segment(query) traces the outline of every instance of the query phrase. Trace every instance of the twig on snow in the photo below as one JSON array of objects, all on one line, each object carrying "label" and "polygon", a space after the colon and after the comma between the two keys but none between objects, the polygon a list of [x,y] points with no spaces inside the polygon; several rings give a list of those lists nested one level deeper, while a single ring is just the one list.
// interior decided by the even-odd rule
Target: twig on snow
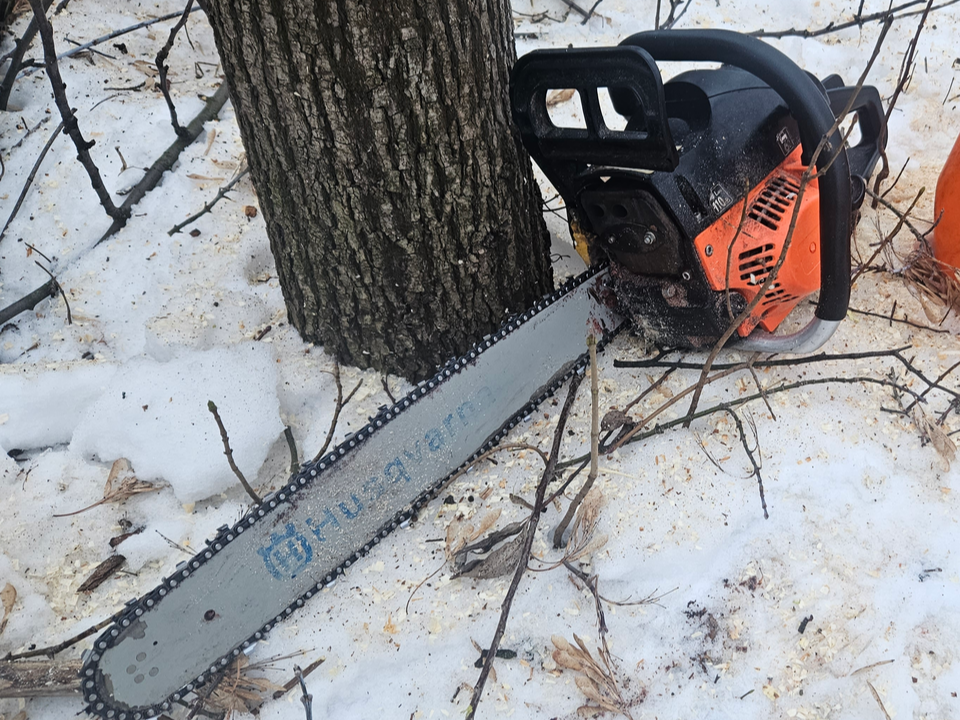
[{"label": "twig on snow", "polygon": [[19,148],[30,135],[50,120],[51,115],[44,115],[32,128],[28,128],[25,118],[21,117],[21,121],[26,131],[22,137],[13,145],[8,149],[11,151]]},{"label": "twig on snow", "polygon": [[893,322],[901,323],[917,329],[942,334],[949,334],[953,332],[952,330],[931,327],[917,323],[906,318],[898,318],[877,313],[858,309],[850,307],[848,312],[889,320]]},{"label": "twig on snow", "polygon": [[[183,150],[199,137],[205,123],[215,117],[229,97],[228,85],[224,82],[187,127],[190,132],[189,137],[177,138],[151,166],[127,197],[121,208],[128,212],[149,192],[158,185],[164,173],[172,167]],[[34,308],[38,303],[56,292],[56,285],[49,281],[0,311],[0,326],[21,313]],[[125,223],[115,220],[97,242],[97,246],[123,227]]]},{"label": "twig on snow", "polygon": [[292,474],[296,473],[299,467],[299,457],[296,442],[291,428],[288,426],[284,428],[284,436],[286,440],[291,457],[290,472]]},{"label": "twig on snow", "polygon": [[[825,26],[814,30],[790,28],[786,30],[774,31],[758,30],[748,34],[757,37],[768,37],[776,39],[792,36],[807,38],[817,37],[836,32],[853,27],[861,27],[865,24],[877,21],[895,20],[914,15],[917,11],[909,13],[898,14],[902,10],[924,4],[928,0],[911,0],[900,5],[866,15],[862,15],[859,11],[852,20],[841,22],[832,22]],[[955,4],[960,0],[950,0],[930,8],[936,10]]]},{"label": "twig on snow", "polygon": [[936,226],[939,221],[939,217],[934,223],[932,227],[925,232],[918,230],[909,220],[907,214],[899,210],[891,203],[878,194],[868,188],[865,188],[865,193],[887,209],[903,221],[903,223],[920,243],[927,243],[928,241],[926,237]]},{"label": "twig on snow", "polygon": [[556,549],[563,546],[563,536],[574,517],[578,508],[593,486],[598,475],[599,416],[599,388],[597,358],[597,346],[596,337],[592,334],[587,337],[589,356],[591,387],[591,439],[590,468],[587,478],[568,508],[563,518],[554,531],[553,544]]},{"label": "twig on snow", "polygon": [[231,180],[225,185],[220,188],[216,196],[199,211],[180,223],[171,228],[168,232],[168,236],[178,233],[185,227],[191,224],[208,212],[222,199],[226,196],[241,179],[247,175],[249,171],[249,166],[240,172]]},{"label": "twig on snow", "polygon": [[304,707],[306,720],[312,720],[312,702],[313,696],[307,692],[306,686],[303,673],[298,666],[294,666],[294,671],[297,676],[301,690],[301,701]]},{"label": "twig on snow", "polygon": [[[6,111],[8,106],[9,98],[18,74],[24,65],[23,57],[38,31],[38,18],[32,17],[23,35],[20,39],[16,41],[16,45],[9,58],[10,64],[0,85],[0,111]],[[53,0],[44,0],[44,13],[48,9]]]},{"label": "twig on snow", "polygon": [[230,467],[239,480],[244,489],[253,500],[255,504],[261,504],[261,499],[248,482],[234,461],[232,450],[230,446],[227,432],[219,414],[217,407],[213,401],[209,399],[208,404],[208,410],[213,414],[219,429],[224,447],[224,453],[226,456]]},{"label": "twig on snow", "polygon": [[582,8],[572,0],[562,0],[562,2],[577,13],[586,20],[589,19],[589,13]]},{"label": "twig on snow", "polygon": [[[655,20],[655,30],[664,30],[672,28],[687,11],[692,0],[668,0],[670,7],[668,15],[662,25],[660,24],[661,10],[661,0],[658,0],[657,4]],[[676,9],[682,5],[685,7],[678,13]]]},{"label": "twig on snow", "polygon": [[396,400],[390,389],[388,382],[388,378],[386,374],[381,376],[381,383],[384,390],[391,403],[395,404]]},{"label": "twig on snow", "polygon": [[55,50],[52,26],[46,16],[43,0],[29,0],[38,23],[38,29],[43,47],[47,72],[54,95],[56,104],[63,120],[63,129],[74,143],[78,153],[78,159],[88,174],[91,184],[108,216],[123,225],[130,214],[129,209],[115,206],[104,184],[97,166],[89,152],[96,142],[85,140],[80,131],[75,114],[66,96],[66,88],[61,76]]},{"label": "twig on snow", "polygon": [[64,125],[62,121],[51,135],[38,157],[26,180],[19,196],[2,229],[0,229],[0,241],[3,238],[10,224],[14,219],[19,211],[37,173],[45,157],[52,145],[63,129]]},{"label": "twig on snow", "polygon": [[868,679],[866,682],[870,689],[872,694],[880,709],[883,713],[885,720],[891,720],[891,717],[884,706],[879,694],[871,682]]},{"label": "twig on snow", "polygon": [[925,192],[925,188],[921,187],[914,199],[905,213],[897,215],[898,221],[894,228],[888,233],[879,244],[869,259],[858,268],[854,273],[851,279],[851,285],[870,267],[876,259],[893,241],[907,221],[907,218]]},{"label": "twig on snow", "polygon": [[[90,55],[89,62],[94,65],[92,55],[99,55],[107,59],[116,60],[116,56],[111,55],[95,49],[93,47],[86,50],[88,51]],[[78,47],[83,44],[68,37],[64,37],[65,41]]]},{"label": "twig on snow", "polygon": [[905,161],[898,174],[893,182],[881,195],[881,197],[886,197],[896,186],[899,182],[906,168],[909,163],[911,158],[909,156]]},{"label": "twig on snow", "polygon": [[[904,56],[896,86],[888,104],[885,115],[885,121],[879,138],[881,151],[880,155],[881,167],[877,173],[874,182],[874,194],[879,193],[881,184],[889,175],[889,167],[888,160],[885,150],[885,145],[890,118],[900,96],[905,89],[912,75],[917,47],[919,38],[933,4],[933,0],[926,0],[926,4],[920,18],[914,35],[908,45],[907,51]],[[874,210],[877,206],[878,202],[875,197],[872,204]]]},{"label": "twig on snow", "polygon": [[[150,191],[158,185],[164,173],[171,168],[183,150],[199,137],[205,123],[217,116],[229,96],[229,90],[225,81],[208,100],[204,107],[187,126],[187,134],[176,139],[152,165],[127,196],[121,208],[129,214],[132,208]],[[124,223],[115,220],[96,244],[99,245],[123,227]]]},{"label": "twig on snow", "polygon": [[[759,368],[802,366],[824,362],[888,358],[896,360],[908,371],[930,388],[934,388],[960,401],[960,392],[954,391],[928,378],[902,354],[912,348],[911,344],[900,347],[884,350],[834,354],[820,353],[809,356],[794,358],[777,358],[765,360],[757,360],[749,365]],[[614,361],[614,367],[654,367],[666,365],[682,369],[701,370],[703,365],[697,363],[683,362],[668,363],[658,358],[647,361]],[[742,363],[726,363],[713,366],[714,371],[733,371],[747,367]],[[918,393],[909,391],[915,397],[919,397]],[[640,421],[639,425],[645,424],[648,420]],[[600,450],[605,453],[608,448],[604,447]],[[751,397],[762,397],[762,393]],[[575,463],[569,462],[563,466]],[[773,391],[766,389],[768,393]]]},{"label": "twig on snow", "polygon": [[582,379],[581,375],[575,374],[571,380],[567,396],[559,416],[548,463],[538,484],[534,506],[524,531],[523,542],[515,572],[501,607],[500,619],[485,658],[481,672],[473,691],[466,715],[466,720],[473,720],[497,651],[505,630],[508,616],[521,579],[527,567],[540,516],[543,511],[546,488],[555,476],[561,444],[567,420]]},{"label": "twig on snow", "polygon": [[[180,17],[183,12],[177,11],[132,25],[109,33],[70,50],[62,53],[57,56],[58,61],[71,57],[110,40],[146,27]],[[34,73],[38,68],[31,68],[23,73],[24,76],[28,76]],[[202,8],[196,7],[190,12],[194,12]]]},{"label": "twig on snow", "polygon": [[178,22],[171,28],[167,41],[158,53],[155,60],[159,75],[158,83],[168,107],[173,128],[178,136],[184,137],[187,131],[179,122],[175,105],[170,94],[167,77],[168,69],[166,61],[179,30],[185,26],[193,7],[194,0],[188,0],[183,12]]},{"label": "twig on snow", "polygon": [[4,325],[12,319],[21,313],[32,309],[39,303],[44,300],[57,294],[58,286],[54,280],[49,280],[48,282],[32,291],[27,295],[4,308],[0,312],[0,326]]},{"label": "twig on snow", "polygon": [[[741,407],[756,400],[762,400],[764,393],[770,396],[804,387],[834,383],[841,384],[872,384],[895,389],[916,399],[920,394],[905,386],[889,379],[866,376],[834,377],[816,378],[782,384],[764,391],[748,395],[679,417],[657,425],[645,432],[640,432],[645,425],[642,420],[628,437],[619,438],[613,447],[601,447],[601,452],[608,452],[628,444],[642,441],[663,433],[667,430],[729,409]],[[578,464],[589,460],[589,453],[566,460],[558,465],[562,468]],[[960,393],[956,393],[942,386],[936,388],[949,395],[960,397]]]},{"label": "twig on snow", "polygon": [[340,415],[343,409],[349,402],[362,385],[363,381],[361,378],[352,391],[344,399],[339,363],[335,358],[334,363],[334,367],[331,373],[334,378],[337,390],[337,396],[334,413],[324,442],[320,450],[315,456],[313,462],[318,462],[326,452],[330,445],[334,436]]},{"label": "twig on snow", "polygon": [[325,662],[325,658],[319,658],[301,671],[299,667],[294,666],[295,676],[282,685],[282,689],[276,690],[273,694],[273,699],[278,699],[282,697],[299,683],[301,679],[308,676],[318,667]]},{"label": "twig on snow", "polygon": [[603,0],[595,0],[594,4],[591,6],[586,15],[581,22],[581,25],[585,25],[591,18],[595,14],[596,9]]},{"label": "twig on snow", "polygon": [[98,587],[115,574],[126,561],[125,555],[115,554],[110,556],[98,565],[77,589],[76,593],[86,593],[91,592]]},{"label": "twig on snow", "polygon": [[[54,661],[18,662],[0,661],[0,698],[27,698],[75,696],[80,693],[80,670],[81,664],[79,660]],[[25,713],[18,717],[25,718]]]},{"label": "twig on snow", "polygon": [[[730,415],[736,425],[742,446],[752,466],[752,471],[751,475],[756,477],[758,485],[760,498],[763,511],[764,519],[769,519],[761,471],[761,465],[756,458],[755,453],[759,454],[760,447],[758,434],[755,425],[752,426],[755,447],[751,449],[747,440],[745,430],[741,419],[733,409],[725,408],[724,411]],[[760,393],[766,402],[766,394],[761,387]]]},{"label": "twig on snow", "polygon": [[20,653],[9,652],[3,657],[3,661],[12,661],[44,656],[52,658],[60,652],[72,646],[99,631],[113,622],[122,614],[122,611],[114,615],[109,617],[79,633],[55,645],[34,649]]},{"label": "twig on snow", "polygon": [[51,271],[38,261],[35,261],[36,265],[48,275],[65,303],[68,325],[72,325],[72,316],[69,304],[65,292]]}]

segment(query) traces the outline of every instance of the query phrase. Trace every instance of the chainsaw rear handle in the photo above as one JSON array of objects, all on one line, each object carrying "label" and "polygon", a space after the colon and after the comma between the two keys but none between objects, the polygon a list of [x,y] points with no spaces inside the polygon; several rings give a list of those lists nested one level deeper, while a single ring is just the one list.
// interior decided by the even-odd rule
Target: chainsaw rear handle
[{"label": "chainsaw rear handle", "polygon": [[[784,99],[798,124],[805,162],[809,164],[821,139],[829,133],[836,119],[828,99],[815,81],[784,54],[756,38],[725,30],[670,30],[637,33],[624,40],[621,45],[640,47],[656,60],[677,61],[721,62],[746,70],[766,83]],[[827,171],[819,178],[820,200],[820,245],[821,289],[815,315],[823,323],[797,334],[804,337],[751,335],[738,345],[764,350],[808,351],[814,341],[822,344],[846,314],[850,295],[850,231],[853,209],[850,168],[840,132],[834,129],[816,160],[816,168]]]},{"label": "chainsaw rear handle", "polygon": [[867,86],[861,87],[858,93],[855,87],[844,86],[842,79],[837,75],[831,75],[821,81],[827,93],[832,112],[838,117],[850,106],[850,112],[855,112],[861,137],[857,144],[847,148],[853,191],[852,203],[854,208],[859,208],[864,198],[866,182],[872,174],[881,155],[881,149],[886,145],[886,132],[885,117],[879,92],[873,87]]}]

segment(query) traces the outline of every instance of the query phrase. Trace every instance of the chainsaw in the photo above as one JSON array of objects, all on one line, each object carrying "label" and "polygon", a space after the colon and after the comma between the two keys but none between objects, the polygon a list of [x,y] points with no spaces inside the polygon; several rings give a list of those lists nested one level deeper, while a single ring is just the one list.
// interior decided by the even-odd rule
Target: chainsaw
[{"label": "chainsaw", "polygon": [[[534,51],[517,61],[510,82],[513,116],[524,145],[563,198],[576,247],[592,266],[441,369],[320,459],[307,464],[235,524],[222,527],[193,558],[182,563],[151,592],[129,602],[83,656],[81,688],[88,713],[121,720],[155,717],[220,677],[241,653],[247,653],[277,625],[333,582],[397,528],[405,526],[439,492],[447,478],[490,449],[585,363],[585,336],[594,335],[601,347],[630,324],[662,345],[700,348],[715,342],[766,283],[766,292],[738,328],[730,345],[749,350],[810,352],[825,342],[846,313],[850,289],[849,238],[866,186],[884,142],[885,128],[879,95],[872,87],[850,88],[836,74],[819,81],[760,40],[725,31],[664,31],[634,34],[617,47]],[[561,127],[551,121],[548,90],[575,89],[583,108],[582,127]],[[774,332],[798,303],[819,290],[815,313],[802,329],[786,334]],[[663,84],[656,61],[720,61],[721,68],[690,70]],[[855,111],[860,140],[851,148],[834,126],[838,113]],[[820,171],[809,183],[802,176],[812,160]],[[600,105],[604,90],[614,110]],[[777,274],[767,282],[785,252]]]}]

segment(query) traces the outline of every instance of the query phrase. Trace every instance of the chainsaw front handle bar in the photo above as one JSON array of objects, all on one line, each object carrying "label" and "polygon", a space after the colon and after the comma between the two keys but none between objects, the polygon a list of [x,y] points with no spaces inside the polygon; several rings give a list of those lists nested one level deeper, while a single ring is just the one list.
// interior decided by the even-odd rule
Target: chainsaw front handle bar
[{"label": "chainsaw front handle bar", "polygon": [[[813,325],[794,335],[774,335],[756,331],[736,345],[741,348],[768,351],[811,352],[824,343],[846,314],[850,295],[850,234],[854,208],[851,193],[851,172],[839,130],[832,130],[837,119],[821,86],[784,54],[756,38],[725,30],[669,30],[637,33],[625,39],[620,45],[640,47],[658,61],[683,61],[720,62],[746,70],[766,83],[782,97],[798,124],[805,162],[809,163],[822,138],[830,134],[815,163],[819,170],[829,167],[819,179],[820,199],[820,262],[821,288]],[[884,142],[881,134],[877,142]]]}]

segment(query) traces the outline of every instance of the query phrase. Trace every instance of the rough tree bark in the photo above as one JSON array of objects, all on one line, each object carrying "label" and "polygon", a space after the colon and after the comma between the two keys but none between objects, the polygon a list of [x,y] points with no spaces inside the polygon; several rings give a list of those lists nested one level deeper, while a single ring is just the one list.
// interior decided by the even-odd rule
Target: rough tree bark
[{"label": "rough tree bark", "polygon": [[540,210],[540,196],[527,158],[510,123],[507,77],[515,58],[509,0],[392,0],[370,3],[359,0],[206,0],[205,4],[231,90],[252,175],[265,218],[290,321],[306,340],[320,343],[342,361],[419,379],[498,325],[506,313],[522,309],[552,287],[548,238]]}]

